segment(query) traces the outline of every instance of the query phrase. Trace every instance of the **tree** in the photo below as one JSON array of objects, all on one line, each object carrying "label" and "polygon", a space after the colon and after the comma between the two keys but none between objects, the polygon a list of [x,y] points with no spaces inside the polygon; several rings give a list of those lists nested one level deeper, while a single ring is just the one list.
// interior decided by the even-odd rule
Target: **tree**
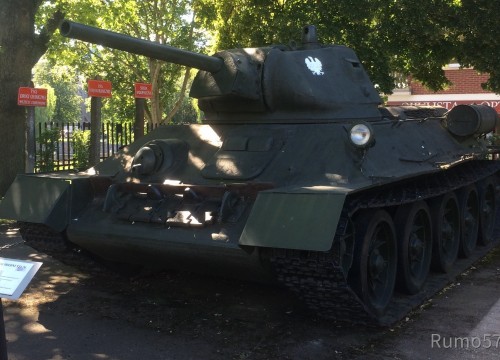
[{"label": "tree", "polygon": [[490,74],[490,77],[486,84],[486,88],[493,90],[500,94],[500,22],[498,18],[500,11],[500,2],[488,0],[461,0],[460,14],[456,17],[457,29],[457,37],[460,47],[458,52],[457,59],[463,66],[470,66],[479,71]]},{"label": "tree", "polygon": [[[46,121],[54,121],[60,123],[77,123],[81,118],[81,106],[83,101],[82,97],[78,95],[78,78],[73,68],[67,66],[55,65],[51,65],[46,59],[42,58],[36,65],[33,70],[33,79],[35,86],[46,87],[41,84],[47,84],[52,88],[55,94],[55,106],[52,112],[43,118]],[[50,92],[48,98],[50,101]],[[39,120],[37,116],[37,121]]]},{"label": "tree", "polygon": [[56,105],[58,100],[54,88],[50,84],[44,83],[36,83],[35,87],[47,89],[47,105],[44,107],[35,107],[35,128],[36,130],[39,124],[49,121],[53,118],[56,111]]},{"label": "tree", "polygon": [[31,78],[31,69],[47,49],[49,39],[63,15],[60,11],[54,11],[51,17],[45,18],[46,22],[41,23],[35,33],[35,16],[43,1],[39,0],[0,0],[0,130],[0,143],[2,147],[2,159],[0,163],[0,197],[4,194],[17,173],[24,173],[25,163],[25,138],[26,134],[25,115],[27,109],[17,106],[17,91],[20,86],[29,86]]},{"label": "tree", "polygon": [[[73,66],[88,79],[98,76],[113,83],[113,97],[106,100],[103,110],[103,120],[116,122],[131,121],[134,117],[133,82],[148,82],[153,84],[153,98],[150,106],[146,111],[146,117],[152,125],[170,121],[180,106],[184,104],[183,99],[191,73],[178,64],[172,64],[79,41],[64,39],[58,35],[54,37],[49,56],[54,63],[64,63]],[[202,33],[195,32],[193,28],[191,0],[113,0],[94,4],[84,13],[75,12],[70,18],[75,21],[140,38],[189,50],[200,50]]]},{"label": "tree", "polygon": [[465,65],[490,74],[490,81],[486,84],[489,89],[500,93],[500,43],[498,14],[500,10],[500,2],[488,0],[392,0],[359,0],[355,2],[348,0],[324,1],[312,0],[235,0],[231,1],[201,0],[197,3],[196,10],[205,27],[212,30],[215,35],[217,48],[245,47],[277,43],[289,44],[290,40],[300,40],[300,28],[306,24],[316,24],[321,42],[347,45],[356,51],[373,81],[383,93],[391,93],[394,85],[394,72],[411,75],[435,91],[448,85],[442,67],[454,59]]}]

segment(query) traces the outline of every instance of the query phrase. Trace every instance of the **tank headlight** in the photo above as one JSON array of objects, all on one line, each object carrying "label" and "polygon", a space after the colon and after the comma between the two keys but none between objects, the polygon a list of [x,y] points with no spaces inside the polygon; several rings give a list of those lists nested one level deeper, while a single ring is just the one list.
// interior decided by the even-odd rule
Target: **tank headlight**
[{"label": "tank headlight", "polygon": [[350,140],[353,145],[357,147],[365,148],[371,146],[373,143],[374,137],[372,128],[368,125],[363,123],[361,124],[357,124],[353,126],[350,130]]}]

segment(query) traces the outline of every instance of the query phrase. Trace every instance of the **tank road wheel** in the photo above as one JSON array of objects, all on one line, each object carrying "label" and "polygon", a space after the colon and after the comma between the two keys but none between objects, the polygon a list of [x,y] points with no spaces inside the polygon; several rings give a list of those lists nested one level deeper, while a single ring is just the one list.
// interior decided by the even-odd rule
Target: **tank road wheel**
[{"label": "tank road wheel", "polygon": [[475,185],[469,185],[460,190],[458,194],[460,212],[461,230],[460,251],[460,255],[467,258],[471,255],[475,248],[477,243],[479,224],[479,198]]},{"label": "tank road wheel", "polygon": [[430,204],[432,224],[433,224],[433,243],[432,268],[446,273],[450,271],[454,263],[457,259],[460,241],[460,220],[458,199],[454,193],[451,192],[433,200]]},{"label": "tank road wheel", "polygon": [[478,239],[481,245],[487,245],[492,242],[494,230],[496,213],[496,201],[495,184],[494,179],[490,177],[481,182],[478,188],[479,190],[479,202],[480,216],[479,235]]},{"label": "tank road wheel", "polygon": [[430,211],[427,205],[424,201],[419,201],[414,203],[400,206],[397,211],[395,217],[395,224],[398,241],[398,266],[397,283],[399,288],[406,293],[411,294],[415,294],[419,292],[423,285],[429,272],[432,254],[432,228],[431,224]]},{"label": "tank road wheel", "polygon": [[382,210],[371,211],[365,210],[358,215],[355,220],[355,242],[353,263],[349,277],[349,281],[363,302],[368,312],[375,316],[379,316],[383,314],[392,297],[396,277],[397,255],[397,249],[394,225],[391,217],[386,211]]}]

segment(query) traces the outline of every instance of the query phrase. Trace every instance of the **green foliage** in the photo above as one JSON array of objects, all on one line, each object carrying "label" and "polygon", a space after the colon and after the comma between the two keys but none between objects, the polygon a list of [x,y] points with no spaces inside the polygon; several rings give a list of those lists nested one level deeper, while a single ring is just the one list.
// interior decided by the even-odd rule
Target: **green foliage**
[{"label": "green foliage", "polygon": [[72,135],[73,145],[73,156],[74,168],[79,170],[85,169],[89,167],[90,140],[91,130],[75,130]]},{"label": "green foliage", "polygon": [[43,88],[47,89],[47,107],[35,107],[35,123],[38,124],[50,121],[52,120],[56,111],[57,97],[54,89],[51,85],[44,83],[46,84],[36,85],[36,87]]},{"label": "green foliage", "polygon": [[40,155],[37,160],[36,167],[38,172],[48,172],[54,170],[54,157],[53,155],[56,149],[57,143],[59,139],[60,135],[60,131],[59,127],[54,129],[48,129],[44,131],[40,134],[38,138],[38,142],[41,148]]},{"label": "green foliage", "polygon": [[[60,9],[64,10],[68,19],[186,49],[208,53],[221,49],[295,42],[300,44],[302,25],[316,24],[321,42],[347,45],[356,51],[374,83],[378,85],[381,92],[391,93],[394,83],[393,73],[411,75],[431,89],[438,90],[448,85],[442,67],[453,60],[491,75],[486,87],[500,93],[500,22],[496,19],[500,9],[500,2],[487,0],[359,0],[355,2],[351,0],[322,1],[318,0],[142,0],[57,0],[44,2],[37,15],[37,21],[41,23]],[[104,101],[103,120],[113,122],[131,121],[134,115],[134,101],[132,97],[132,85],[134,81],[152,82],[158,91],[157,98],[149,104],[146,114],[150,121],[158,122],[168,114],[179,97],[182,69],[179,65],[167,64],[90,44],[63,39],[58,33],[52,38],[49,57],[53,64],[68,64],[75,67],[86,79],[98,76],[113,82],[113,98]]]},{"label": "green foliage", "polygon": [[198,110],[193,106],[193,100],[188,98],[184,98],[181,105],[179,109],[175,114],[172,119],[172,123],[178,124],[196,123],[200,115]]},{"label": "green foliage", "polygon": [[[16,221],[14,220],[0,219],[0,225],[6,226],[11,225],[15,225]],[[0,201],[1,203],[1,198]]]},{"label": "green foliage", "polygon": [[351,47],[356,51],[374,83],[385,93],[391,93],[394,83],[393,73],[398,73],[413,76],[431,89],[438,90],[448,85],[442,67],[453,60],[491,75],[487,85],[489,89],[500,92],[500,24],[497,17],[500,10],[500,1],[482,0],[360,0],[356,1],[348,0],[325,1],[315,0],[235,0],[231,1],[209,0],[199,0],[196,4],[196,10],[202,25],[214,33],[216,48],[251,47],[258,45],[278,43],[288,44],[292,39],[300,43],[300,30],[304,24],[316,24],[321,42],[339,44]]},{"label": "green foliage", "polygon": [[41,59],[34,68],[34,80],[35,84],[47,84],[55,91],[55,106],[52,111],[46,114],[45,121],[53,121],[61,123],[75,123],[80,120],[81,112],[81,105],[83,101],[82,97],[78,95],[78,78],[75,72],[71,67],[64,65],[51,64],[47,59]]},{"label": "green foliage", "polygon": [[[103,102],[102,117],[104,122],[116,122],[131,121],[134,117],[133,82],[145,82],[152,83],[157,94],[146,111],[146,115],[150,122],[159,123],[170,111],[169,104],[173,104],[178,97],[180,79],[184,72],[180,65],[159,62],[145,57],[126,53],[79,41],[64,39],[58,33],[52,40],[48,56],[53,64],[67,64],[73,66],[86,79],[100,78],[113,82],[113,96]],[[137,1],[133,0],[91,1],[87,0],[78,2],[66,1],[69,19],[105,29],[185,49],[199,50],[203,33],[191,32],[192,26],[190,14],[192,14],[191,4],[192,0],[161,1],[153,0]]]},{"label": "green foliage", "polygon": [[460,15],[455,18],[457,25],[457,36],[459,40],[459,50],[457,53],[457,59],[462,65],[474,67],[478,71],[490,74],[490,78],[486,84],[486,87],[500,93],[500,22],[498,18],[500,11],[500,1],[486,0],[461,0]]}]

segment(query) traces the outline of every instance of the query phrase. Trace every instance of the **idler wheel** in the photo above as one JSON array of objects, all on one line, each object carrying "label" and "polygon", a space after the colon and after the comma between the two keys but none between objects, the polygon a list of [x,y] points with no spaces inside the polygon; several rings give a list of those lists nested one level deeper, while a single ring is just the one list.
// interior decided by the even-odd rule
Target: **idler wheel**
[{"label": "idler wheel", "polygon": [[479,200],[478,193],[474,185],[469,185],[460,190],[458,194],[460,213],[461,226],[460,255],[466,258],[470,257],[476,246],[477,242],[480,218],[479,209]]},{"label": "idler wheel", "polygon": [[429,272],[432,254],[432,228],[429,208],[423,200],[417,202],[400,206],[396,212],[395,219],[396,232],[398,240],[398,271],[397,280],[398,288],[404,292],[410,294],[415,294],[420,291],[426,279]]},{"label": "idler wheel", "polygon": [[479,202],[480,216],[479,235],[478,240],[481,245],[489,245],[493,240],[496,212],[497,209],[494,178],[490,177],[479,184]]},{"label": "idler wheel", "polygon": [[457,259],[460,241],[460,219],[458,199],[454,193],[450,192],[433,200],[430,204],[432,224],[433,224],[433,244],[432,267],[435,270],[448,273]]},{"label": "idler wheel", "polygon": [[364,210],[354,219],[355,229],[355,243],[353,263],[349,277],[349,282],[360,298],[369,312],[376,317],[383,314],[392,297],[396,278],[397,256],[397,249],[394,225],[391,217],[385,210]]}]

